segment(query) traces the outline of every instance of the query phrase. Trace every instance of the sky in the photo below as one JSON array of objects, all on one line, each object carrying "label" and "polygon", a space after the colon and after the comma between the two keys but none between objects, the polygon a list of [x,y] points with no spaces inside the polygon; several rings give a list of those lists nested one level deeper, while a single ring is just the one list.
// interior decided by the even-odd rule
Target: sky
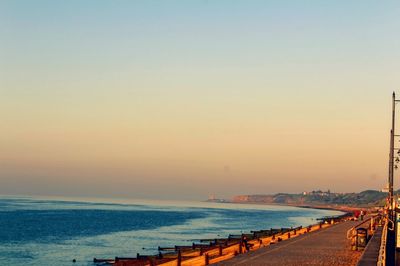
[{"label": "sky", "polygon": [[[0,0],[0,194],[117,197],[167,199],[205,199],[210,195],[227,198],[239,194],[264,194],[280,192],[299,192],[319,189],[340,192],[349,192],[384,188],[387,180],[392,91],[397,91],[400,98],[400,1],[253,1],[249,0],[187,1],[120,1],[87,0],[57,1]],[[395,178],[395,188],[400,186],[398,174]]]}]

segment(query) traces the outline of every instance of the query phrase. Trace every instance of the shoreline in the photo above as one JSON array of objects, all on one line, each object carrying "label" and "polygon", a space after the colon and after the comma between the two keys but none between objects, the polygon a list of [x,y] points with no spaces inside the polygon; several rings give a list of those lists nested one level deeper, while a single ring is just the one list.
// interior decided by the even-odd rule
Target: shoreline
[{"label": "shoreline", "polygon": [[205,202],[211,203],[222,204],[240,204],[259,205],[284,206],[302,208],[309,209],[330,210],[339,211],[344,212],[344,213],[357,211],[362,210],[367,210],[371,208],[340,205],[334,206],[328,205],[324,205],[300,204],[280,203],[258,202],[246,202],[224,201],[218,201],[206,200]]},{"label": "shoreline", "polygon": [[[306,234],[320,230],[342,222],[349,217],[350,213],[346,213],[344,214],[335,216],[335,218],[331,217],[326,217],[320,222],[303,227],[303,226],[288,228],[282,228],[275,232],[271,227],[270,234],[256,236],[257,231],[253,231],[253,238],[249,239],[250,248],[246,251],[243,243],[243,238],[244,236],[248,237],[249,234],[243,233],[233,242],[228,244],[227,240],[225,240],[225,245],[218,242],[219,239],[215,239],[214,245],[210,242],[208,247],[197,249],[191,249],[177,250],[175,245],[175,252],[165,254],[166,258],[169,260],[157,265],[170,266],[181,265],[204,265],[213,264],[228,260],[242,254],[258,250],[259,249],[268,246]],[[116,261],[114,265],[120,266],[125,265],[126,261],[122,262]],[[151,261],[155,258],[150,256],[146,256],[142,259]],[[258,232],[265,232],[265,229]]]}]

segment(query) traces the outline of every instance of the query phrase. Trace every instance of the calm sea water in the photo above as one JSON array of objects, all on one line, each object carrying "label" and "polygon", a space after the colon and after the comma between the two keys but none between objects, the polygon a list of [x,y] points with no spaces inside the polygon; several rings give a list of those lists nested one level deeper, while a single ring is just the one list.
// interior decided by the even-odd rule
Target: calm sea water
[{"label": "calm sea water", "polygon": [[[112,258],[116,256],[136,256],[136,253],[145,254],[156,254],[158,246],[189,245],[194,241],[203,238],[225,237],[229,234],[236,234],[253,230],[285,227],[314,224],[319,217],[341,214],[337,211],[319,210],[279,206],[228,204],[189,202],[144,201],[136,200],[98,200],[78,199],[74,200],[42,198],[0,197],[0,265],[92,265],[93,258]],[[78,261],[72,264],[73,259]]]}]

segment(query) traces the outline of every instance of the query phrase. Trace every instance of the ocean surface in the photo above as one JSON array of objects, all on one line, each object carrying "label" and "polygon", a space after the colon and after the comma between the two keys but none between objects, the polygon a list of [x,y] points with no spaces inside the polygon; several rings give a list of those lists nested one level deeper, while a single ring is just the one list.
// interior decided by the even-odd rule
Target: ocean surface
[{"label": "ocean surface", "polygon": [[[94,257],[98,258],[131,257],[139,253],[144,255],[157,254],[157,246],[190,245],[194,241],[204,238],[226,237],[230,234],[237,234],[254,230],[296,226],[317,223],[316,219],[325,216],[338,215],[342,212],[327,210],[321,210],[279,206],[193,202],[150,201],[140,200],[71,199],[59,198],[40,198],[0,196],[0,265],[93,265],[92,261]],[[72,263],[72,259],[76,259],[77,263]]]}]

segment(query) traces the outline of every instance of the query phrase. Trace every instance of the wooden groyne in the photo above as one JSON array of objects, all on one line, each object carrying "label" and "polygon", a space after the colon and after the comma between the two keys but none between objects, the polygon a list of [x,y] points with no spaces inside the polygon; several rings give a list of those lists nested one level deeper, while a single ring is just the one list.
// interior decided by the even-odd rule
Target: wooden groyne
[{"label": "wooden groyne", "polygon": [[136,257],[128,258],[116,257],[113,259],[102,259],[94,258],[93,262],[96,264],[106,264],[118,266],[129,266],[160,265],[169,266],[192,265],[207,265],[229,259],[241,254],[249,252],[270,245],[324,228],[348,218],[353,215],[350,212],[343,215],[331,217],[324,217],[316,224],[305,227],[300,226],[293,228],[275,228],[253,231],[241,234],[232,234],[225,238],[205,239],[201,239],[191,245],[178,245],[167,247],[158,247],[158,254],[154,255],[142,255],[138,253]]},{"label": "wooden groyne", "polygon": [[[368,260],[377,265],[378,253],[377,249],[380,237],[379,233],[382,229],[382,223],[379,215],[375,216],[370,215],[362,222],[352,219],[334,224],[323,230],[318,230],[309,234],[303,234],[296,238],[281,242],[274,245],[270,246],[237,256],[229,260],[219,262],[215,265],[221,266],[240,265],[261,265],[265,266],[284,265],[288,266],[309,265],[325,265],[354,266],[356,265],[361,262],[360,257],[363,253],[364,261]],[[368,266],[374,264],[358,264],[361,266]]]}]

